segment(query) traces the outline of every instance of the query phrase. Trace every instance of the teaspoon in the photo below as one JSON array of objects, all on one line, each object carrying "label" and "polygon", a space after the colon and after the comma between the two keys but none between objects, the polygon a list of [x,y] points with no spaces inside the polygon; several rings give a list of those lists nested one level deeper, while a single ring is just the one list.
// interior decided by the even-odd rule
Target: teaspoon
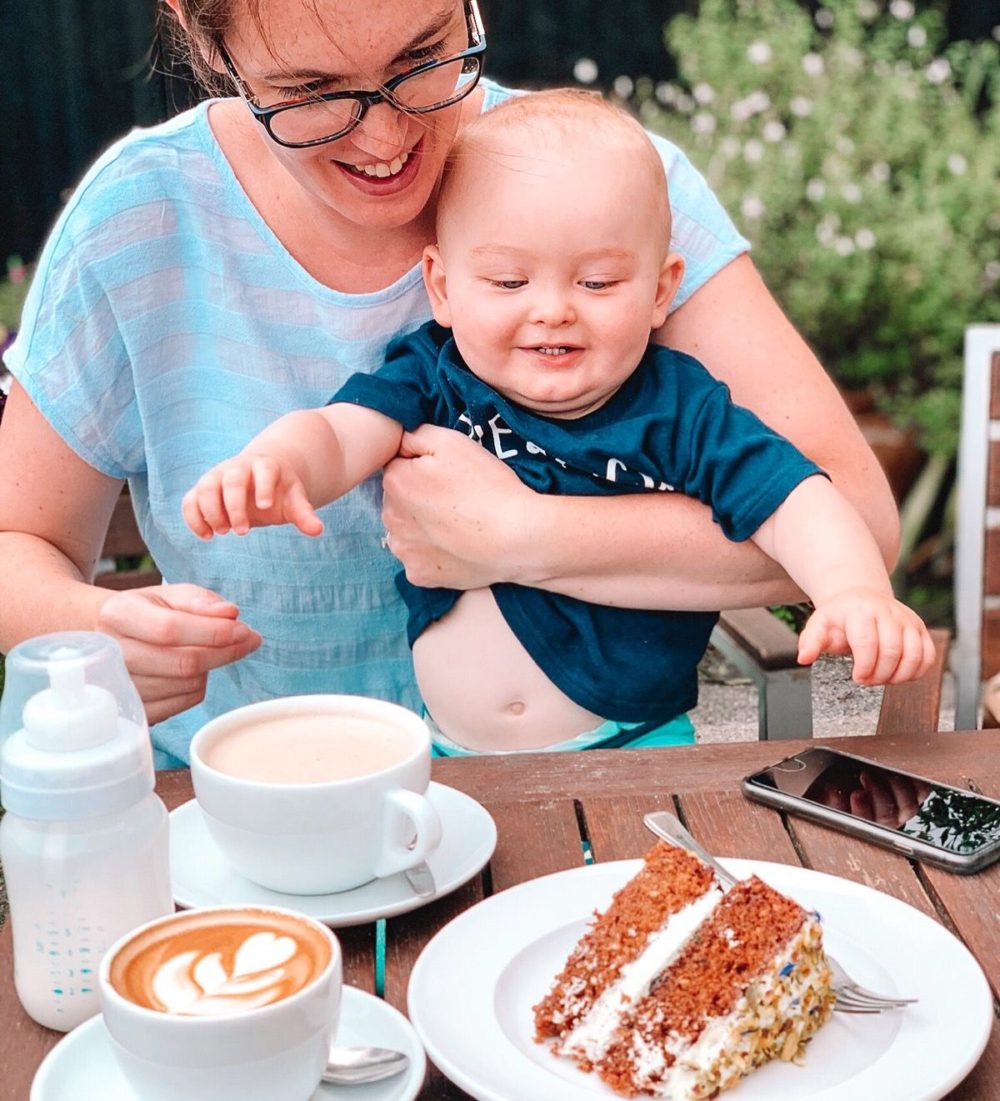
[{"label": "teaspoon", "polygon": [[402,1073],[409,1067],[409,1058],[405,1053],[387,1048],[366,1046],[334,1047],[330,1049],[327,1066],[322,1076],[323,1082],[345,1085],[354,1085],[376,1081]]}]

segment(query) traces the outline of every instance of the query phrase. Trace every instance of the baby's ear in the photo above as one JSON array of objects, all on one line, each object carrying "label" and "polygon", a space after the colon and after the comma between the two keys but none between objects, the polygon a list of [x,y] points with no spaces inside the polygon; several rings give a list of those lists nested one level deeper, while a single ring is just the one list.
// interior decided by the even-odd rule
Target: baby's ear
[{"label": "baby's ear", "polygon": [[429,245],[424,250],[422,260],[422,272],[434,319],[442,326],[451,327],[451,316],[448,304],[446,275],[440,252],[436,245]]},{"label": "baby's ear", "polygon": [[669,253],[662,265],[657,283],[657,287],[652,316],[651,330],[655,331],[665,323],[671,303],[681,282],[684,271],[684,260],[678,253]]}]

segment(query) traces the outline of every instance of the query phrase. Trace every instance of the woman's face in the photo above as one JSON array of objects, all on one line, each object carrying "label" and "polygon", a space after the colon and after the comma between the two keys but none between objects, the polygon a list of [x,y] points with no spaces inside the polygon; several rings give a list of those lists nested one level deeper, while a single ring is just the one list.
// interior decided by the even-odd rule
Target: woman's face
[{"label": "woman's face", "polygon": [[[262,106],[273,106],[317,92],[377,89],[389,79],[431,59],[453,55],[469,46],[463,0],[262,0],[258,20],[245,11],[237,15],[225,43],[237,72]],[[375,228],[396,228],[413,222],[428,205],[463,112],[476,102],[475,93],[467,100],[427,115],[403,115],[385,102],[370,107],[361,124],[341,139],[309,148],[289,149],[271,141],[263,127],[253,123],[267,149],[308,193],[352,223]]]}]

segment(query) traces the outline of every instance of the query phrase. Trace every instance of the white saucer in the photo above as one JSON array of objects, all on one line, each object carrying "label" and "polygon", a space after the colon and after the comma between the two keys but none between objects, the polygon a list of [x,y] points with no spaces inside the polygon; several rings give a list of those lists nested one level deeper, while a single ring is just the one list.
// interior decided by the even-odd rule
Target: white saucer
[{"label": "white saucer", "polygon": [[[320,1084],[311,1101],[413,1101],[421,1089],[426,1071],[426,1057],[413,1028],[404,1016],[381,999],[350,986],[344,986],[337,1043],[344,1045],[368,1045],[388,1047],[405,1052],[411,1060],[407,1071],[393,1078],[360,1086]],[[102,1016],[98,1014],[66,1035],[49,1053],[39,1067],[32,1084],[29,1101],[140,1101],[119,1070]]]},{"label": "white saucer", "polygon": [[488,862],[496,846],[496,825],[487,810],[466,794],[432,781],[427,795],[443,822],[441,845],[426,859],[437,888],[434,895],[426,899],[416,895],[403,873],[373,881],[351,891],[324,895],[292,895],[270,890],[247,880],[233,871],[209,834],[197,802],[193,799],[175,809],[170,815],[171,880],[175,902],[185,908],[237,903],[253,903],[286,907],[317,919],[337,929],[409,912],[451,892],[472,878]]}]

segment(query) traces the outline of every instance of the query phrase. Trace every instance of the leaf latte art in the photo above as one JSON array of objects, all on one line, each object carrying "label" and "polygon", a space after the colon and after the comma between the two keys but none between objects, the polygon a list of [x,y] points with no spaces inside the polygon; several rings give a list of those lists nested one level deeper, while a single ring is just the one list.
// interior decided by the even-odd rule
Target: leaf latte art
[{"label": "leaf latte art", "polygon": [[136,938],[119,953],[111,966],[111,983],[120,994],[140,1005],[164,1013],[189,1016],[216,1016],[240,1013],[277,1002],[299,991],[323,971],[330,959],[329,945],[306,925],[266,911],[232,912],[179,915],[171,922]]}]

